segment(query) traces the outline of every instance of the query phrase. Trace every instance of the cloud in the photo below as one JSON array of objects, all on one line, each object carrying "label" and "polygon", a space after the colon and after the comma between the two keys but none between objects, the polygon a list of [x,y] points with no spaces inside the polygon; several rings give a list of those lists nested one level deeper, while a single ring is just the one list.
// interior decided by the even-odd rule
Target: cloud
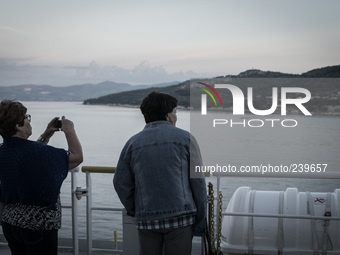
[{"label": "cloud", "polygon": [[182,81],[190,79],[192,77],[202,77],[201,74],[190,72],[184,72],[168,73],[163,66],[153,66],[147,61],[143,61],[138,65],[131,69],[127,69],[116,66],[102,66],[93,61],[87,66],[64,66],[60,67],[56,66],[31,65],[27,64],[20,64],[16,61],[4,59],[0,59],[0,86],[6,86],[26,84],[36,84],[41,85],[43,84],[55,86],[64,86],[87,83],[98,83],[107,80],[118,82],[125,82],[133,85],[142,84],[152,84],[175,81]]},{"label": "cloud", "polygon": [[3,30],[5,32],[9,32],[18,34],[22,34],[27,35],[28,33],[28,32],[21,29],[15,28],[17,27],[8,26],[0,25],[0,30]]}]

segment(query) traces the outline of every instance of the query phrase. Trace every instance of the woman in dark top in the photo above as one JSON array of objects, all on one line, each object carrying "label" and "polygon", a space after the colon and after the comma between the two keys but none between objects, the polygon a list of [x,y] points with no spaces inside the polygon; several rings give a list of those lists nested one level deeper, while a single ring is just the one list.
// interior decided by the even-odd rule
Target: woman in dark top
[{"label": "woman in dark top", "polygon": [[[57,254],[57,246],[58,230],[61,225],[61,207],[59,194],[61,186],[69,171],[79,165],[83,160],[82,148],[75,131],[73,122],[63,116],[61,120],[62,125],[61,129],[54,126],[58,116],[52,119],[44,132],[37,141],[31,141],[27,138],[32,134],[31,117],[27,112],[27,108],[22,103],[12,100],[2,100],[0,104],[0,134],[4,140],[0,147],[0,200],[4,205],[2,220],[3,232],[8,242],[12,254]],[[47,145],[50,138],[59,130],[64,132],[68,145],[68,150],[60,149]]]}]

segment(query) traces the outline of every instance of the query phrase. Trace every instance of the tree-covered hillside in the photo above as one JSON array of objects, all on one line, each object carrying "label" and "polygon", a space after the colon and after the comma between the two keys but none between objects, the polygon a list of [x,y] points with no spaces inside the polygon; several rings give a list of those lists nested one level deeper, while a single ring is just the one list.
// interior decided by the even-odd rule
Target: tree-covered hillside
[{"label": "tree-covered hillside", "polygon": [[[300,75],[268,71],[263,71],[255,69],[245,71],[235,76],[228,75],[224,77],[217,77],[217,79],[231,78],[242,91],[244,95],[247,95],[247,87],[253,87],[254,93],[254,106],[258,109],[266,109],[270,108],[272,101],[272,92],[273,82],[280,81],[281,85],[276,86],[292,87],[297,86],[306,88],[312,93],[312,98],[307,105],[314,113],[320,113],[329,111],[340,113],[340,79],[328,79],[331,78],[340,78],[340,65],[311,70]],[[123,92],[104,96],[97,98],[85,100],[84,104],[124,105],[139,106],[146,95],[153,91],[156,91],[169,94],[177,98],[179,106],[199,108],[199,103],[190,102],[190,80],[176,85],[165,87],[156,87],[144,89]],[[232,101],[231,93],[227,90],[219,92],[224,99],[223,108],[232,108]],[[193,89],[192,93],[201,93],[202,91]],[[208,102],[208,107],[214,107],[213,102]],[[325,78],[324,82],[313,78]]]}]

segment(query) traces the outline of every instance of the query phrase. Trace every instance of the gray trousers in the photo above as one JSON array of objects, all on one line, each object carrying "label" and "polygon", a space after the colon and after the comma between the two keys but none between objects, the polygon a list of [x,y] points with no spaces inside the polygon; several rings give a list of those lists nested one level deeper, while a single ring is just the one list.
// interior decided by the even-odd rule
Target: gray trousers
[{"label": "gray trousers", "polygon": [[140,250],[140,255],[162,255],[162,253],[164,248],[164,255],[190,255],[192,246],[192,225],[187,227],[169,229],[155,230],[146,230],[138,229],[139,240]]}]

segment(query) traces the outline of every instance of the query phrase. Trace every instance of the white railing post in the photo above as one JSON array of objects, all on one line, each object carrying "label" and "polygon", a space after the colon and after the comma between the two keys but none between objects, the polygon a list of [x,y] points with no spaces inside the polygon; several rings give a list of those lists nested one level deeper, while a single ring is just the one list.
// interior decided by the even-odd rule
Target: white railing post
[{"label": "white railing post", "polygon": [[77,179],[76,174],[79,170],[80,169],[76,168],[71,171],[71,184],[72,204],[72,229],[73,255],[78,255],[79,253],[79,249],[78,230],[78,217],[77,219],[78,213],[78,200],[76,195],[77,187]]},{"label": "white railing post", "polygon": [[86,209],[87,213],[86,219],[87,223],[87,243],[88,255],[92,255],[92,189],[91,174],[88,172],[86,172],[86,177],[87,195]]}]

